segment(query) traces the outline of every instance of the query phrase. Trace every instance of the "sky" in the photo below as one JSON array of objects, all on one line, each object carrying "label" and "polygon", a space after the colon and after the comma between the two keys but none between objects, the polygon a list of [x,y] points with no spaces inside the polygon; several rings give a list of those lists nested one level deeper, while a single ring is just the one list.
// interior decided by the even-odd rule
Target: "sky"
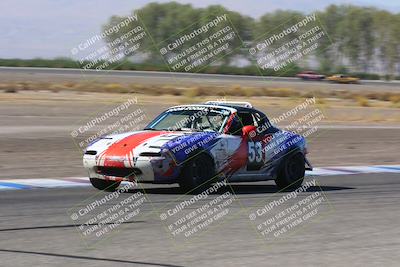
[{"label": "sky", "polygon": [[[135,0],[17,0],[0,0],[0,7],[1,12],[0,21],[0,58],[22,58],[26,59],[38,57],[44,58],[65,57],[71,57],[71,49],[81,42],[94,35],[100,33],[101,25],[105,24],[111,15],[127,15],[133,10],[138,9],[153,1]],[[394,12],[400,12],[400,1],[386,0],[377,1],[365,0],[286,0],[275,1],[245,0],[178,0],[179,3],[189,3],[196,7],[204,7],[214,4],[219,4],[228,9],[256,18],[278,9],[287,9],[310,13],[316,10],[322,10],[330,4],[351,4],[361,6],[372,6]],[[159,0],[160,3],[170,1]]]}]

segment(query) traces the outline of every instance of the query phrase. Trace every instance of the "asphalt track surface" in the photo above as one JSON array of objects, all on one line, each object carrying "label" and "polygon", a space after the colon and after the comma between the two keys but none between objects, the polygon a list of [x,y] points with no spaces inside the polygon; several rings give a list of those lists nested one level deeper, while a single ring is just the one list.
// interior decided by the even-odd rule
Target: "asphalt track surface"
[{"label": "asphalt track surface", "polygon": [[[400,259],[400,231],[398,224],[400,217],[400,174],[363,174],[306,178],[306,182],[314,178],[321,187],[313,186],[300,195],[304,197],[322,189],[328,201],[322,203],[319,209],[321,213],[307,221],[300,229],[285,237],[267,242],[256,232],[249,219],[247,211],[242,207],[253,209],[263,206],[273,199],[278,199],[286,193],[278,193],[272,182],[238,184],[221,188],[217,193],[209,195],[209,200],[217,198],[227,191],[235,193],[236,198],[230,207],[230,215],[209,228],[207,232],[186,239],[174,238],[169,234],[159,216],[169,204],[178,203],[192,196],[181,196],[174,186],[145,185],[142,191],[148,199],[141,207],[141,216],[120,225],[119,231],[100,243],[86,244],[69,216],[69,209],[92,196],[99,199],[109,193],[100,192],[90,187],[65,189],[41,189],[13,191],[5,191],[0,194],[0,252],[1,266],[258,266],[398,266]],[[127,198],[139,191],[132,190],[121,195],[119,200]],[[199,201],[189,208],[193,209],[200,207],[204,202]],[[107,206],[117,202],[112,201]]]},{"label": "asphalt track surface", "polygon": [[[237,84],[247,86],[263,86],[268,84],[268,82],[274,82],[286,84],[294,84],[299,83],[312,85],[331,84],[327,81],[304,81],[294,77],[251,76],[241,75],[227,75],[209,74],[187,73],[164,72],[148,71],[135,71],[103,70],[100,71],[94,70],[70,69],[66,68],[37,68],[15,67],[0,67],[0,78],[5,81],[9,79],[14,80],[18,77],[29,80],[40,79],[48,80],[49,76],[54,80],[87,80],[128,81],[130,80],[139,83],[146,83],[150,82],[154,84],[158,83],[165,84],[166,82],[170,83],[174,82],[178,84],[182,84],[186,83],[191,84],[211,84],[218,85]],[[359,86],[353,86],[356,90],[363,86],[383,86],[390,90],[399,88],[400,81],[365,80],[361,80]]]}]

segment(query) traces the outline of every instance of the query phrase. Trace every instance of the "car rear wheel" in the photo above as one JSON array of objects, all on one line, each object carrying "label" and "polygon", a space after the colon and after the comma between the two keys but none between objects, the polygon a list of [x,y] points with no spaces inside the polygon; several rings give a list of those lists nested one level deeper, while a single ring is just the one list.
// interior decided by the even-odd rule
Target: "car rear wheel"
[{"label": "car rear wheel", "polygon": [[214,164],[212,160],[208,155],[203,153],[196,155],[185,164],[182,171],[179,184],[181,189],[186,193],[188,192],[193,193],[198,193],[203,191],[209,187],[213,181],[215,173],[215,169]]},{"label": "car rear wheel", "polygon": [[289,191],[294,190],[298,188],[302,185],[304,179],[305,173],[305,162],[303,154],[299,153],[294,154],[290,155],[284,159],[279,170],[278,175],[275,181],[276,184],[280,190],[284,189]]},{"label": "car rear wheel", "polygon": [[116,190],[120,184],[120,182],[95,178],[90,178],[90,181],[93,186],[98,189],[106,191],[111,192]]}]

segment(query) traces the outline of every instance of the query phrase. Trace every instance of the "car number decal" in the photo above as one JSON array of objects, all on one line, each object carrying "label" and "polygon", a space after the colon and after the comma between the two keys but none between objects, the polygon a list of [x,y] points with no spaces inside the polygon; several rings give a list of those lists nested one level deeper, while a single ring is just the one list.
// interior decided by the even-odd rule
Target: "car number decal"
[{"label": "car number decal", "polygon": [[258,141],[255,142],[251,141],[249,142],[248,143],[248,159],[247,170],[258,170],[263,166],[265,159],[265,149],[263,149],[263,147],[262,142]]}]

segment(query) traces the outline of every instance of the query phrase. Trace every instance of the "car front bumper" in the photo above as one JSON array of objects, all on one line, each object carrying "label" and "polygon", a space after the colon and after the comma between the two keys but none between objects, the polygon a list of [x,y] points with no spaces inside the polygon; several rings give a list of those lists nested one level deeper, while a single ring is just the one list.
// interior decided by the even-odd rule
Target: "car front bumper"
[{"label": "car front bumper", "polygon": [[149,182],[155,182],[155,177],[152,164],[146,157],[140,158],[137,159],[133,168],[119,168],[107,166],[97,166],[95,156],[89,155],[84,155],[83,160],[83,165],[87,170],[90,178],[95,178],[107,180],[126,181]]}]

